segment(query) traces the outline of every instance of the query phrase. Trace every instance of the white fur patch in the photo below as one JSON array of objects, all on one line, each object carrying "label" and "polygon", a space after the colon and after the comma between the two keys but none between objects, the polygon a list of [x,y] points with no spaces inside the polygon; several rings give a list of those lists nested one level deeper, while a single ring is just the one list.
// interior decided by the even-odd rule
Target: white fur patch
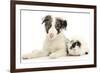
[{"label": "white fur patch", "polygon": [[[55,39],[57,35],[57,31],[55,27],[55,23],[56,23],[55,17],[52,17],[53,21],[52,19],[52,25],[50,29],[49,30],[47,35],[49,40],[51,40]],[[51,36],[52,33],[52,38]]]}]

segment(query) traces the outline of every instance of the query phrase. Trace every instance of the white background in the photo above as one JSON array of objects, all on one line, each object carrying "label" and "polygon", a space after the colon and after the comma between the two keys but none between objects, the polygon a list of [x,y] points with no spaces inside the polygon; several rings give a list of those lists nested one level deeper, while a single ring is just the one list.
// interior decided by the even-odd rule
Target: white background
[{"label": "white background", "polygon": [[[8,0],[1,0],[0,5],[0,73],[9,73],[10,61],[10,1]],[[99,26],[100,22],[100,8],[99,4],[100,6],[100,1],[98,0],[40,0],[43,1],[54,2],[69,3],[84,4],[91,4],[96,5],[98,6],[97,10],[98,8],[98,15],[97,19],[98,17],[98,23],[97,21],[98,27],[97,26],[99,32],[100,30]],[[87,73],[91,72],[92,73],[96,73],[100,72],[100,59],[98,56],[98,59],[97,68],[92,68],[78,69],[61,70],[59,71],[60,70],[56,71],[58,70],[52,71],[47,71],[35,72],[38,73],[43,73],[41,72],[45,73],[50,72],[50,73],[52,72],[56,73],[54,72],[59,72],[59,73],[61,72],[66,73],[66,72],[70,73],[68,72],[72,73],[76,71],[78,73],[85,73],[83,72]],[[100,46],[99,45],[97,47],[98,49],[97,53],[98,51],[97,55],[98,54],[99,57],[100,53],[99,55],[100,49],[99,50]],[[98,44],[99,44],[100,43],[100,38],[98,38]],[[100,35],[98,32],[98,37],[100,37]]]}]

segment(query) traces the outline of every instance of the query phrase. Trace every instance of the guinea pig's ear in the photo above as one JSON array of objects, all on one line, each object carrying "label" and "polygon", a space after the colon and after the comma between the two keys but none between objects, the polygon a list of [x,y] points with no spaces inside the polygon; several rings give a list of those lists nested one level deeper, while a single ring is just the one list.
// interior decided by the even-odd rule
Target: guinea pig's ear
[{"label": "guinea pig's ear", "polygon": [[63,19],[62,28],[66,29],[67,25],[67,21],[65,19],[64,21]]}]

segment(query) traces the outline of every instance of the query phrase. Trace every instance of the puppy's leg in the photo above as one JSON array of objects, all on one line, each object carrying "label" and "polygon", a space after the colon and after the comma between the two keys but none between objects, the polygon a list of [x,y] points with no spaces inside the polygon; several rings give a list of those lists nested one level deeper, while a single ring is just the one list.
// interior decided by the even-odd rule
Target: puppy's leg
[{"label": "puppy's leg", "polygon": [[49,56],[50,58],[54,58],[63,57],[67,55],[67,52],[64,50],[59,50],[55,52],[50,54]]},{"label": "puppy's leg", "polygon": [[24,59],[29,59],[41,57],[46,56],[48,55],[48,51],[45,50],[43,51],[44,50],[40,51],[36,50],[32,52],[24,55],[21,57]]}]

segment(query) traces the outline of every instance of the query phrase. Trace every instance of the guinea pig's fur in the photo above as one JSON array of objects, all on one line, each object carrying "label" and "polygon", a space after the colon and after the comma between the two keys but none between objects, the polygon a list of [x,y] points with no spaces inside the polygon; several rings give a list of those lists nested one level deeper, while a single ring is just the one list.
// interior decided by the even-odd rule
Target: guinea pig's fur
[{"label": "guinea pig's fur", "polygon": [[75,37],[72,39],[71,40],[67,45],[68,45],[68,55],[78,56],[88,54],[88,50],[86,42],[85,42],[81,39],[79,38],[75,38]]}]

